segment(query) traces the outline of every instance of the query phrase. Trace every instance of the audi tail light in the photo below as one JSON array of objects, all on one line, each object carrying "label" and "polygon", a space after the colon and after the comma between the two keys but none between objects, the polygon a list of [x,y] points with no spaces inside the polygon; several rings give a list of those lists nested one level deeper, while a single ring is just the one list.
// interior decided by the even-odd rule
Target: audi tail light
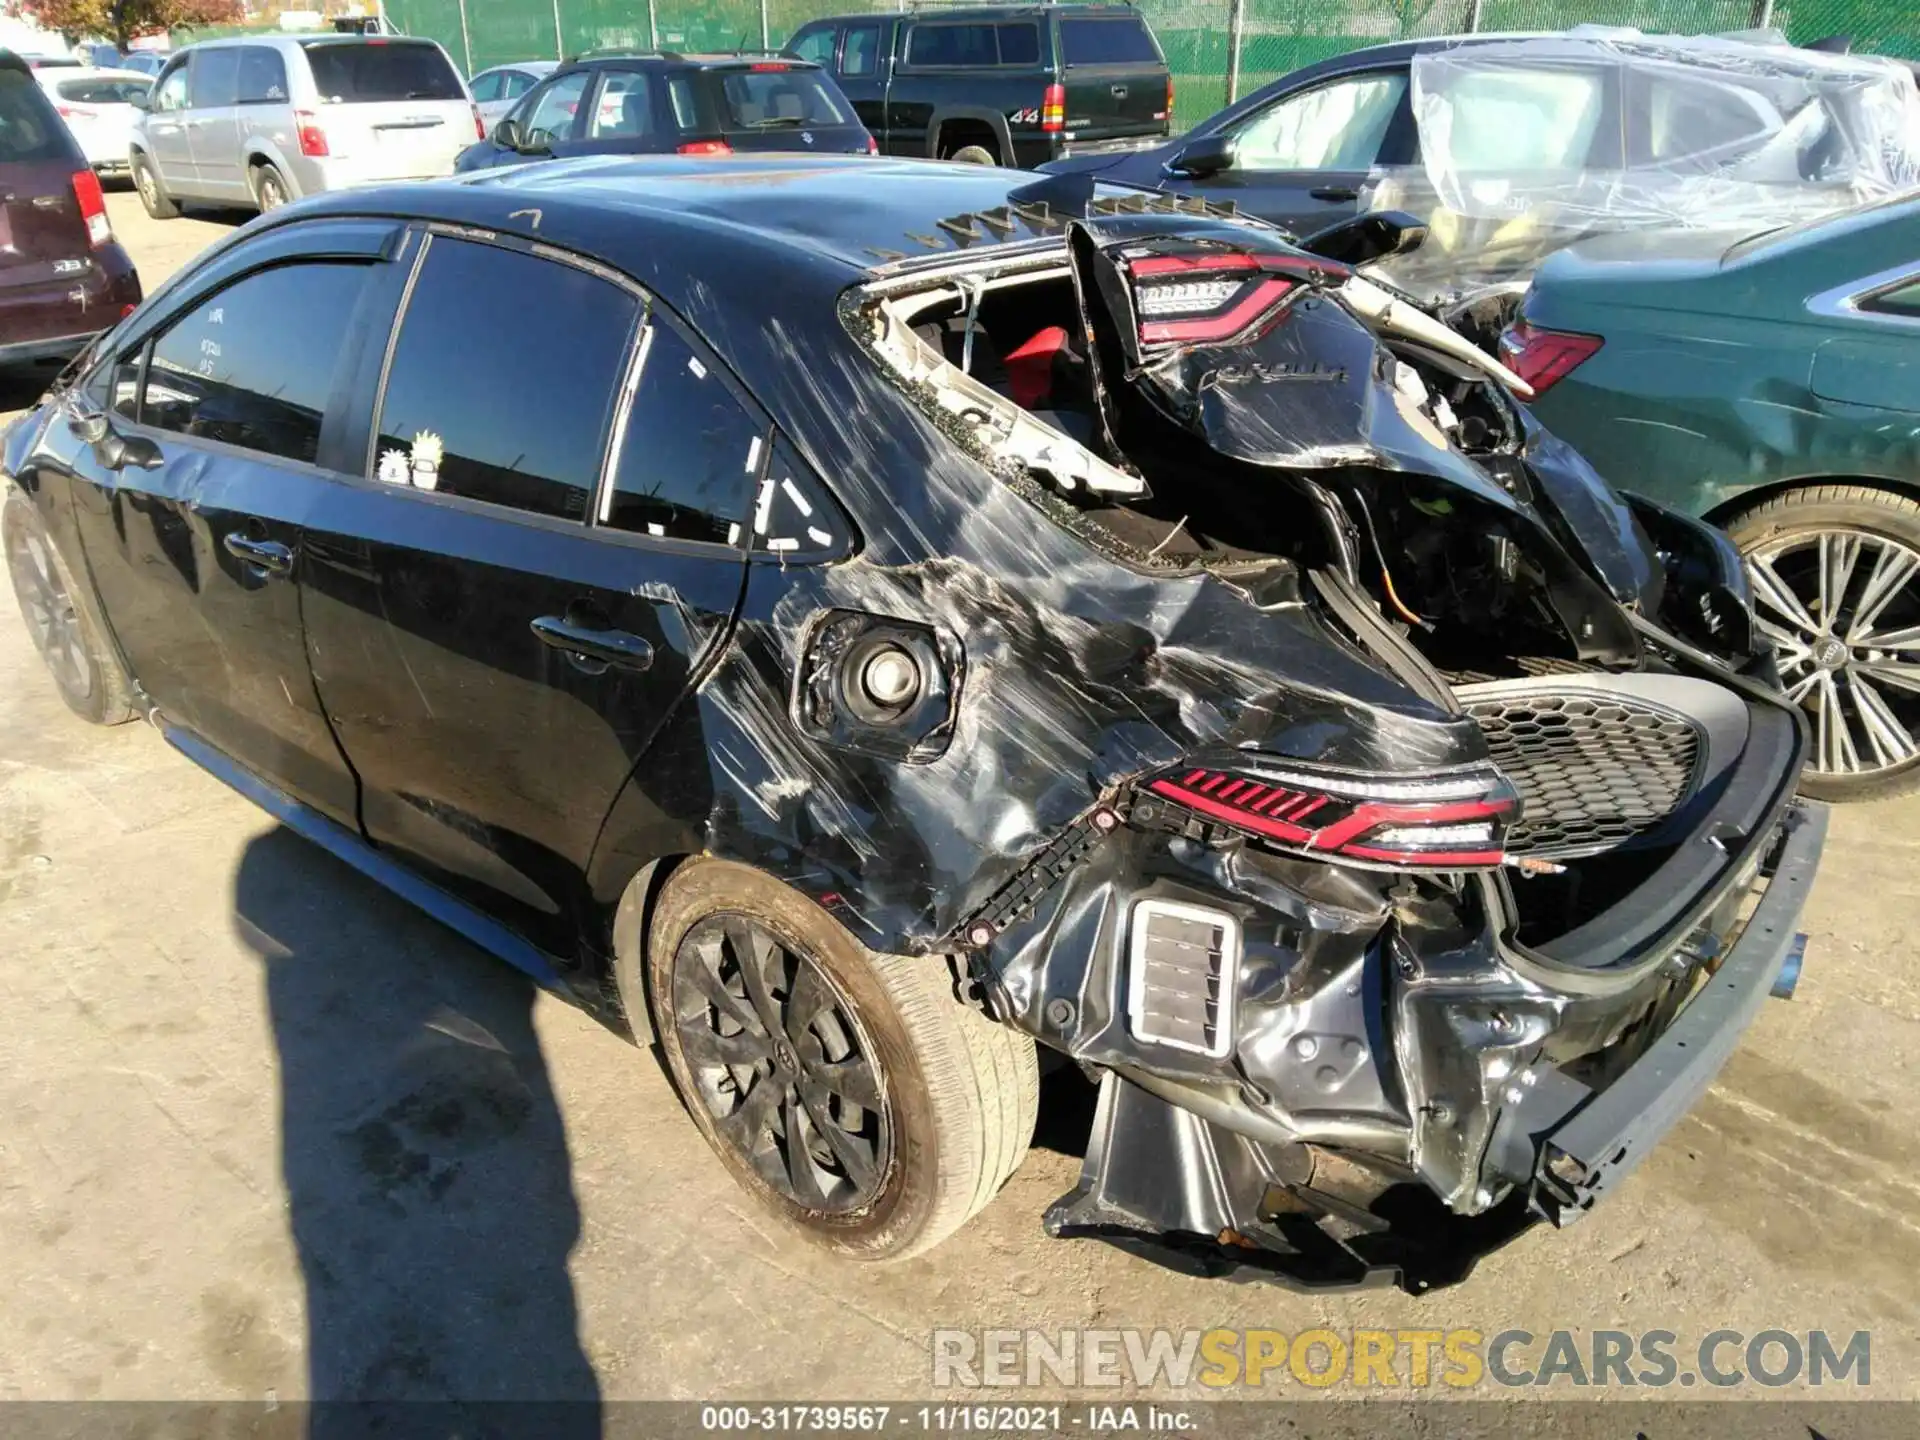
[{"label": "audi tail light", "polygon": [[1311,268],[1328,269],[1326,262],[1242,253],[1200,253],[1192,255],[1165,255],[1136,259],[1129,263],[1141,345],[1177,343],[1221,343],[1247,336],[1277,314],[1288,302]]},{"label": "audi tail light", "polygon": [[1503,837],[1520,812],[1520,797],[1505,776],[1489,765],[1426,775],[1378,775],[1251,759],[1229,765],[1185,764],[1146,781],[1148,794],[1200,817],[1258,837],[1281,850],[1379,865],[1452,869],[1499,866],[1507,861]]},{"label": "audi tail light", "polygon": [[1500,360],[1532,386],[1535,396],[1542,394],[1602,348],[1604,338],[1588,334],[1548,330],[1521,320],[1508,328],[1500,338]]},{"label": "audi tail light", "polygon": [[1041,113],[1041,130],[1047,133],[1062,133],[1066,127],[1066,92],[1063,84],[1053,83],[1045,89]]},{"label": "audi tail light", "polygon": [[687,142],[678,145],[676,153],[691,156],[722,156],[734,154],[731,144],[723,140],[700,140]]},{"label": "audi tail light", "polygon": [[78,208],[86,228],[90,247],[97,250],[110,242],[113,237],[109,218],[106,211],[102,186],[97,174],[91,168],[73,173],[71,183]]}]

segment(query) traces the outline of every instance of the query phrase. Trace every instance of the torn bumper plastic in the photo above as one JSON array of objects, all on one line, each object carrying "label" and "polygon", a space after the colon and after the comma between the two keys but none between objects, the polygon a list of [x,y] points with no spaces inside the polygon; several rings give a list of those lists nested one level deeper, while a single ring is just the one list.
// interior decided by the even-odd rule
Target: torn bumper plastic
[{"label": "torn bumper plastic", "polygon": [[1826,830],[1826,811],[1812,802],[1795,802],[1777,826],[1746,925],[1646,1048],[1608,1081],[1577,1079],[1580,1063],[1513,1071],[1478,1166],[1477,1184],[1505,1197],[1470,1214],[1446,1207],[1434,1190],[1360,1145],[1287,1143],[1278,1133],[1258,1139],[1226,1099],[1140,1071],[1107,1070],[1080,1181],[1046,1213],[1048,1233],[1061,1238],[1097,1238],[1192,1274],[1273,1281],[1305,1290],[1397,1284],[1416,1293],[1464,1280],[1479,1260],[1543,1219],[1562,1227],[1581,1217],[1625,1178],[1710,1086],[1801,943],[1794,927],[1812,882]]},{"label": "torn bumper plastic", "polygon": [[1579,1219],[1621,1182],[1705,1092],[1776,985],[1791,956],[1797,961],[1805,940],[1794,929],[1815,875],[1828,821],[1825,806],[1801,800],[1789,812],[1769,864],[1772,876],[1740,935],[1710,977],[1650,1049],[1606,1087],[1598,1092],[1560,1070],[1549,1070],[1502,1119],[1488,1160],[1506,1176],[1527,1186],[1533,1212],[1562,1228]]}]

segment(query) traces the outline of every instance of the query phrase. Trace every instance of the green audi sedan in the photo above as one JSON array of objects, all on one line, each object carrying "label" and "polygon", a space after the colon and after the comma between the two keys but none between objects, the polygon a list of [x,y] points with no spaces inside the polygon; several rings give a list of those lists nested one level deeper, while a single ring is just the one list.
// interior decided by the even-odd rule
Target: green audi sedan
[{"label": "green audi sedan", "polygon": [[1742,237],[1708,231],[1618,234],[1558,253],[1539,271],[1517,321],[1501,339],[1502,357],[1536,387],[1539,419],[1581,451],[1611,482],[1725,526],[1747,559],[1759,617],[1777,646],[1783,682],[1809,712],[1818,746],[1802,788],[1820,798],[1839,801],[1886,797],[1920,788],[1920,191],[1831,217]]}]

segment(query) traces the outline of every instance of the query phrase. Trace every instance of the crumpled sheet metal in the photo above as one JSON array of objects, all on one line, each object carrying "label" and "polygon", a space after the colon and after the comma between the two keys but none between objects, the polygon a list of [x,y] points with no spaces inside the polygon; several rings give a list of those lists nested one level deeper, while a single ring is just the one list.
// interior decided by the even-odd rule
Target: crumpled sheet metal
[{"label": "crumpled sheet metal", "polygon": [[[1878,57],[1834,55],[1718,37],[1572,35],[1429,50],[1413,60],[1411,101],[1420,133],[1421,167],[1379,169],[1366,188],[1365,209],[1406,208],[1430,220],[1430,236],[1420,250],[1374,267],[1379,276],[1426,298],[1442,298],[1528,275],[1544,256],[1587,235],[1646,228],[1709,228],[1751,234],[1920,186],[1920,93],[1910,68]],[[1617,126],[1623,147],[1616,163],[1585,168],[1590,145],[1580,144],[1582,165],[1562,164],[1550,145],[1610,125]],[[1566,98],[1564,123],[1542,128],[1537,101],[1501,120],[1501,97],[1528,86],[1558,86]]]}]

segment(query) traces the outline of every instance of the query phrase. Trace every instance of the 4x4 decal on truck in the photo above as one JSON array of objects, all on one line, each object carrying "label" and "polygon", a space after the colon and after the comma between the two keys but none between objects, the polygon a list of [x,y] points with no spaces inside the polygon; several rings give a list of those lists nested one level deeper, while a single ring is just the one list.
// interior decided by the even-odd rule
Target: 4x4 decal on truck
[{"label": "4x4 decal on truck", "polygon": [[1011,124],[1038,124],[1040,120],[1040,108],[1036,106],[1017,109],[1009,113],[1007,117]]}]

